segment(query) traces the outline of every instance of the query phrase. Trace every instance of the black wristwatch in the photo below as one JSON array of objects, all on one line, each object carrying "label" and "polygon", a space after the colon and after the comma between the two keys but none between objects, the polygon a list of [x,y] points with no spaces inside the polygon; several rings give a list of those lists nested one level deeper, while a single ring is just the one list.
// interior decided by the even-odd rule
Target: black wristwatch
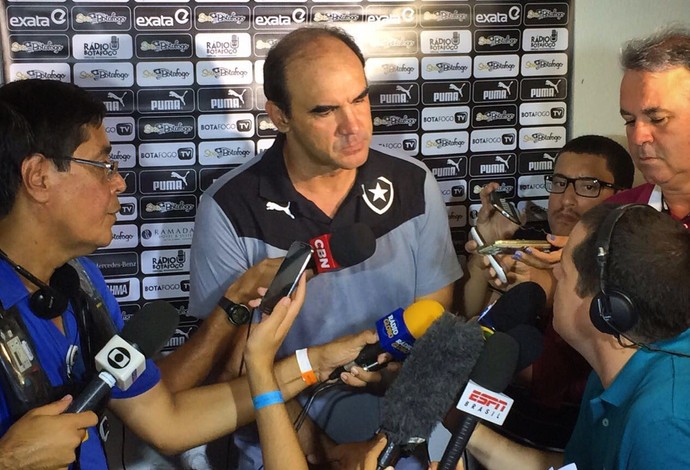
[{"label": "black wristwatch", "polygon": [[249,323],[251,316],[250,310],[245,305],[236,303],[222,296],[217,305],[224,310],[229,321],[236,326],[240,326]]}]

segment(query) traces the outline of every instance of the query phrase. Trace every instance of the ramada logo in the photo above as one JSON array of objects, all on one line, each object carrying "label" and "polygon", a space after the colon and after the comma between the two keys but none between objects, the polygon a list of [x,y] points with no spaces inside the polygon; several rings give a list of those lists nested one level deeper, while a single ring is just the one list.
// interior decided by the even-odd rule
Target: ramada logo
[{"label": "ramada logo", "polygon": [[147,224],[142,224],[141,229],[141,245],[147,247],[158,246],[181,245],[190,245],[192,240],[194,229],[194,222],[167,222],[169,223]]}]

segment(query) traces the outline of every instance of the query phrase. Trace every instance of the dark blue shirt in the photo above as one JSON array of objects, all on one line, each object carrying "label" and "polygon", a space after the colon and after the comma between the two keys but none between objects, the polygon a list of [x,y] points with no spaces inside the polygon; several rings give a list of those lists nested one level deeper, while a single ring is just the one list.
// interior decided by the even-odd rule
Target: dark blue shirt
[{"label": "dark blue shirt", "polygon": [[[52,385],[58,386],[67,382],[67,367],[66,360],[68,349],[73,345],[80,345],[80,341],[75,316],[70,305],[63,316],[64,336],[52,322],[38,317],[29,309],[29,292],[11,266],[4,261],[0,261],[0,301],[6,310],[16,306],[34,343],[39,361]],[[122,329],[123,321],[119,305],[107,287],[99,270],[92,262],[85,258],[78,259],[84,267],[90,279],[102,297],[118,330]],[[80,468],[89,469],[107,469],[106,462],[96,427],[88,429],[88,437],[81,446]],[[137,396],[151,389],[160,379],[159,369],[148,359],[145,371],[126,392],[113,388],[112,398],[127,398]],[[0,394],[0,435],[4,435],[12,424],[4,388]],[[83,370],[78,361],[72,372],[78,380]]]}]

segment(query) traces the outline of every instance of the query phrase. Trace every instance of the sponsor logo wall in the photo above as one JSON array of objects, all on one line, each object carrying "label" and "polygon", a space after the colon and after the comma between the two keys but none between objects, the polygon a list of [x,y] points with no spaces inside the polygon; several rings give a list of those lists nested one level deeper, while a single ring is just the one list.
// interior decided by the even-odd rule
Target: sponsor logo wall
[{"label": "sponsor logo wall", "polygon": [[425,162],[440,183],[458,253],[462,254],[468,230],[476,220],[481,186],[495,180],[531,219],[543,219],[546,196],[543,175],[551,172],[557,151],[568,140],[572,49],[572,1],[469,0],[400,2],[388,0],[221,1],[217,0],[73,0],[3,0],[4,78],[8,81],[35,78],[62,80],[84,86],[101,99],[109,112],[104,124],[114,147],[110,158],[118,161],[128,187],[121,197],[122,209],[113,231],[113,242],[92,256],[106,276],[113,294],[120,300],[127,315],[154,299],[172,299],[183,317],[180,333],[169,342],[171,348],[181,344],[194,325],[185,308],[189,290],[189,252],[199,197],[216,178],[271,146],[276,130],[264,111],[262,64],[270,47],[290,30],[307,25],[339,25],[353,35],[365,54],[374,128],[373,148],[384,153],[413,156]]}]

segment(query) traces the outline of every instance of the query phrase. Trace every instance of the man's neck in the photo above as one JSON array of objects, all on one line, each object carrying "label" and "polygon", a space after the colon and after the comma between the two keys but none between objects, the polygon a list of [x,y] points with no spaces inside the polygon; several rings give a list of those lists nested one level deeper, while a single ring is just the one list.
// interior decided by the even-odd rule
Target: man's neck
[{"label": "man's neck", "polygon": [[[47,239],[40,234],[39,224],[32,224],[34,228],[30,229],[19,221],[12,214],[0,220],[0,247],[13,262],[21,266],[43,282],[48,283],[50,278],[57,267],[61,266],[71,258],[58,253],[55,239],[46,243]],[[26,284],[32,292],[36,287],[31,283]]]},{"label": "man's neck", "polygon": [[357,173],[357,169],[345,169],[326,166],[317,166],[294,157],[290,153],[286,144],[283,152],[288,175],[296,191],[311,201],[323,212],[332,219],[354,184]]},{"label": "man's neck", "polygon": [[672,216],[681,220],[690,215],[690,188],[677,189],[666,186],[661,188],[664,200]]},{"label": "man's neck", "polygon": [[637,347],[626,347],[630,343],[626,340],[622,338],[623,346],[617,341],[615,337],[611,336],[596,345],[592,350],[593,354],[589,357],[585,356],[595,372],[598,376],[604,388],[607,389],[614,381],[617,376],[630,359],[637,351]]}]

